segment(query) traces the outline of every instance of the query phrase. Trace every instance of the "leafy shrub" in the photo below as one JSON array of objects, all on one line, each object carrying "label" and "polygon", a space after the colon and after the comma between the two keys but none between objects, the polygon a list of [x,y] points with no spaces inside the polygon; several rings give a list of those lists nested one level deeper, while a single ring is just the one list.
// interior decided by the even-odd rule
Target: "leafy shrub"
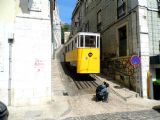
[{"label": "leafy shrub", "polygon": [[160,85],[160,80],[157,80],[152,83],[155,85]]}]

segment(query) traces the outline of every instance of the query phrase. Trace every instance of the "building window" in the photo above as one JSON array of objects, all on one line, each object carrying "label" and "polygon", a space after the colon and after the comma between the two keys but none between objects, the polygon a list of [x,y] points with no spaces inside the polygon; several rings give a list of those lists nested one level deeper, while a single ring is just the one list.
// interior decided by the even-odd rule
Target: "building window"
[{"label": "building window", "polygon": [[125,15],[126,13],[126,0],[117,0],[117,17],[119,18]]},{"label": "building window", "polygon": [[122,56],[127,56],[127,33],[126,26],[124,26],[118,29],[119,41],[119,54],[120,58]]},{"label": "building window", "polygon": [[85,4],[85,12],[87,12],[88,8],[88,1],[86,1]]},{"label": "building window", "polygon": [[41,12],[42,5],[41,0],[28,0],[28,10],[30,11]]},{"label": "building window", "polygon": [[160,51],[160,40],[159,42],[159,53]]},{"label": "building window", "polygon": [[97,32],[100,32],[101,30],[101,28],[102,24],[101,26],[102,22],[102,17],[101,13],[102,13],[100,9],[97,14]]},{"label": "building window", "polygon": [[80,25],[79,26],[80,18],[80,13],[76,14],[76,16],[74,18],[74,27],[79,27]]},{"label": "building window", "polygon": [[74,26],[77,27],[79,26],[79,22],[74,22]]},{"label": "building window", "polygon": [[89,5],[94,1],[90,0],[86,0],[85,5],[85,13],[87,13],[89,8]]},{"label": "building window", "polygon": [[78,19],[79,23],[79,26],[81,26],[81,21],[82,17],[81,19],[82,14],[81,16],[81,11],[79,11]]},{"label": "building window", "polygon": [[93,0],[88,0],[85,2],[85,6],[87,10],[89,6],[89,5],[92,1]]},{"label": "building window", "polygon": [[89,32],[89,20],[86,25],[85,23],[85,32]]}]

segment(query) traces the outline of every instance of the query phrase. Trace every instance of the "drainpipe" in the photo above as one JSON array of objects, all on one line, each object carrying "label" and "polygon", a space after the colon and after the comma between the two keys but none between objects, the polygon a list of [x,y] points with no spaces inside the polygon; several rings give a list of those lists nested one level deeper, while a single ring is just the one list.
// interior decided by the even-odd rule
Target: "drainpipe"
[{"label": "drainpipe", "polygon": [[11,89],[12,75],[12,46],[14,38],[13,40],[13,38],[9,38],[8,40],[9,46],[9,73],[8,86],[8,105],[11,106],[11,98],[12,94],[10,93],[12,93]]}]

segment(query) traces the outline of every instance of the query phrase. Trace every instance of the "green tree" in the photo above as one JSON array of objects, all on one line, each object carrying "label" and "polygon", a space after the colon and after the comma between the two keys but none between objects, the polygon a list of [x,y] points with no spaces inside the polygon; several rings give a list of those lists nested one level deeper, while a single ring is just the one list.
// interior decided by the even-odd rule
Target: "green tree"
[{"label": "green tree", "polygon": [[64,32],[70,32],[71,26],[70,24],[64,23],[66,24],[62,25],[61,32],[62,40],[62,44],[64,44]]}]

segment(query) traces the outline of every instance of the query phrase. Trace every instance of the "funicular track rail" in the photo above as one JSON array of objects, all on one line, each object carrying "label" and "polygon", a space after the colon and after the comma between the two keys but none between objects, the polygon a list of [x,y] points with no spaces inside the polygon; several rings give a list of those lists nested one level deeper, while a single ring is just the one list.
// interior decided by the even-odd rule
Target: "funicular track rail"
[{"label": "funicular track rail", "polygon": [[98,84],[96,80],[97,79],[95,79],[89,75],[80,75],[76,74],[74,78],[72,77],[73,80],[76,86],[79,90],[86,89],[97,89],[95,88],[99,85]]}]

